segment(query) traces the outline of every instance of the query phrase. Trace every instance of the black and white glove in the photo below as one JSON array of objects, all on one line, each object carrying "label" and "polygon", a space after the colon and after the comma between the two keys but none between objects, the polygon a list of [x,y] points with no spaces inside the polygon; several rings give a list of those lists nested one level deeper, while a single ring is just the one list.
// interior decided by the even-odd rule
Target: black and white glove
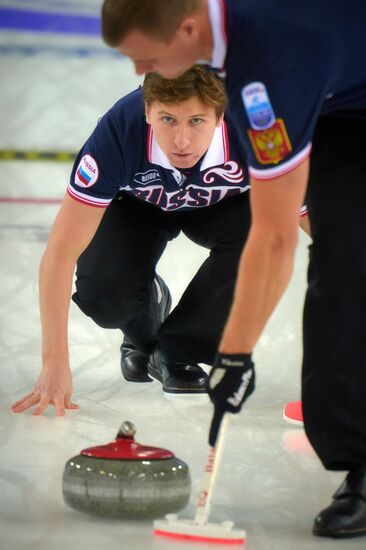
[{"label": "black and white glove", "polygon": [[214,407],[214,415],[211,424],[209,436],[209,445],[215,446],[216,441],[222,419],[225,412],[238,413],[241,409],[244,402],[255,389],[255,379],[254,364],[250,354],[239,354],[235,355],[218,353],[215,359],[213,367],[209,375],[207,385],[207,390]]}]

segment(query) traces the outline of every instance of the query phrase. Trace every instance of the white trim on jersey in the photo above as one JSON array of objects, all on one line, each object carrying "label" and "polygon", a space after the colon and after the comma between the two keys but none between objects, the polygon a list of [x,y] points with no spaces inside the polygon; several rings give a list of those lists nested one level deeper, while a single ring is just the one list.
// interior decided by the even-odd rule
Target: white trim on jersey
[{"label": "white trim on jersey", "polygon": [[208,5],[208,9],[211,26],[213,41],[214,42],[212,56],[210,63],[211,67],[218,69],[223,69],[224,66],[227,48],[227,39],[225,25],[225,9],[221,0],[209,0]]},{"label": "white trim on jersey", "polygon": [[306,204],[302,206],[300,210],[300,217],[304,217],[308,215],[308,211],[307,206]]},{"label": "white trim on jersey", "polygon": [[96,198],[77,191],[69,184],[68,188],[67,189],[68,194],[73,198],[79,201],[88,205],[106,208],[110,203],[111,203],[112,199],[106,199]]},{"label": "white trim on jersey", "polygon": [[311,149],[312,144],[310,142],[305,148],[288,161],[283,163],[277,167],[266,169],[260,169],[249,167],[249,174],[256,179],[261,180],[267,180],[274,179],[283,175],[293,170],[298,166],[310,155]]},{"label": "white trim on jersey", "polygon": [[229,151],[227,133],[226,128],[226,124],[224,121],[223,124],[215,129],[214,135],[210,145],[203,159],[200,167],[200,171],[204,171],[208,168],[226,163],[229,159]]}]

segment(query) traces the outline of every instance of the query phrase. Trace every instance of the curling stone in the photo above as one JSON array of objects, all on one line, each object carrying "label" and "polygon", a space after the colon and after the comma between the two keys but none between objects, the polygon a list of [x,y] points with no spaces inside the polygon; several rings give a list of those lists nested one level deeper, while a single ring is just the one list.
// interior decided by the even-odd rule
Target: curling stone
[{"label": "curling stone", "polygon": [[63,478],[63,496],[67,505],[80,511],[101,517],[135,519],[156,518],[182,509],[189,501],[191,485],[189,469],[185,463],[175,457],[173,453],[167,450],[141,445],[134,440],[135,429],[132,423],[127,421],[122,423],[116,439],[108,444],[82,450],[81,454],[70,459],[65,466]]}]

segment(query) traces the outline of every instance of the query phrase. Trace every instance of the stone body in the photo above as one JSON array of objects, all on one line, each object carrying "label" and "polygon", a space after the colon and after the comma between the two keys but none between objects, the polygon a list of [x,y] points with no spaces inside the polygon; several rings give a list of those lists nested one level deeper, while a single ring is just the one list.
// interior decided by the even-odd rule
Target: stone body
[{"label": "stone body", "polygon": [[72,458],[66,463],[63,478],[63,496],[66,504],[75,509],[93,515],[112,518],[131,519],[141,519],[162,517],[167,513],[177,512],[187,505],[190,497],[191,483],[189,469],[184,462],[174,457],[160,460],[113,460],[79,455]]}]

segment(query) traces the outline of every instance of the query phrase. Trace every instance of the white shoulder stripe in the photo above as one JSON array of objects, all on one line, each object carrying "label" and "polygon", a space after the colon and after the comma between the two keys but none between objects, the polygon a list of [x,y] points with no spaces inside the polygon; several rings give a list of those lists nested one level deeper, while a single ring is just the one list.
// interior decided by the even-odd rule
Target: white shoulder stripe
[{"label": "white shoulder stripe", "polygon": [[303,217],[307,216],[308,215],[308,211],[307,206],[306,204],[302,206],[300,210],[300,216]]},{"label": "white shoulder stripe", "polygon": [[89,204],[94,206],[107,207],[113,199],[108,199],[96,198],[77,191],[69,184],[68,188],[67,189],[68,193],[74,198],[86,204]]},{"label": "white shoulder stripe", "polygon": [[312,144],[310,142],[303,150],[298,153],[288,161],[283,163],[277,167],[266,169],[260,169],[249,167],[249,172],[251,176],[257,179],[262,180],[274,179],[291,171],[299,165],[310,155],[311,149]]}]

